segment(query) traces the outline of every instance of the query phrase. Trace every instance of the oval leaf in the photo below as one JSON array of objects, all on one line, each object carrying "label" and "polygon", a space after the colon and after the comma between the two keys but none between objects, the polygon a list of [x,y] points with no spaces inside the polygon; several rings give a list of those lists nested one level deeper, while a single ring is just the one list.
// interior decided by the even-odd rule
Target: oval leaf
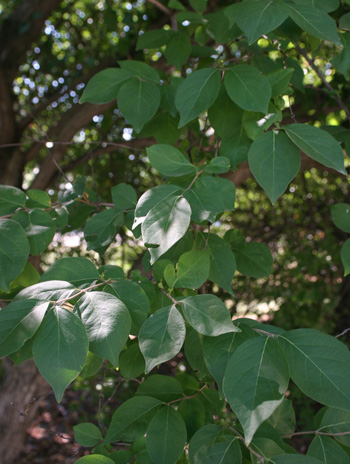
[{"label": "oval leaf", "polygon": [[60,280],[69,282],[78,287],[86,283],[91,283],[95,280],[99,280],[99,274],[93,263],[88,258],[72,257],[58,259],[40,278],[41,283],[42,282],[54,280]]},{"label": "oval leaf", "polygon": [[26,196],[23,191],[15,187],[6,185],[0,185],[0,216],[4,216],[12,213],[16,211],[16,209],[24,206],[26,200]]},{"label": "oval leaf", "polygon": [[89,447],[95,446],[102,438],[102,434],[98,427],[91,423],[87,422],[83,423],[77,425],[73,427],[74,433],[74,437],[78,444],[82,446]]},{"label": "oval leaf", "polygon": [[156,169],[163,175],[173,177],[196,173],[196,169],[184,156],[178,149],[170,145],[162,144],[158,144],[147,148],[146,151],[151,164]]}]

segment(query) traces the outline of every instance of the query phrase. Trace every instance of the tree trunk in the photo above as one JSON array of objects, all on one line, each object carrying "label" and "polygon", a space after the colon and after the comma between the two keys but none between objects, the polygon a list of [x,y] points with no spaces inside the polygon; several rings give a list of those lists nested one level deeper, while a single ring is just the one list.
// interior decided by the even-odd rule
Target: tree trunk
[{"label": "tree trunk", "polygon": [[23,447],[29,422],[34,416],[40,402],[36,397],[48,392],[50,388],[35,366],[32,360],[26,361],[14,368],[12,361],[7,358],[3,358],[1,366],[3,371],[2,381],[0,385],[0,455],[2,464],[17,464],[16,459]]}]

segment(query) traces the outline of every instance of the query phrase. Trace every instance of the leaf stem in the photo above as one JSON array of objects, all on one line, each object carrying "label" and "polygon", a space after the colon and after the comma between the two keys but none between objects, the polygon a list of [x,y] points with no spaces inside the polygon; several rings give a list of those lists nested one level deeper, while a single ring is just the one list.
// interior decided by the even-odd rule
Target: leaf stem
[{"label": "leaf stem", "polygon": [[233,431],[246,447],[250,452],[258,458],[259,462],[264,463],[265,461],[264,457],[253,450],[250,446],[246,444],[244,439],[242,435],[234,428],[232,426],[228,428]]},{"label": "leaf stem", "polygon": [[171,401],[167,403],[168,405],[184,400],[193,398],[197,396],[205,389],[207,388],[207,385],[205,385],[199,389],[196,393],[192,395],[179,398]]}]

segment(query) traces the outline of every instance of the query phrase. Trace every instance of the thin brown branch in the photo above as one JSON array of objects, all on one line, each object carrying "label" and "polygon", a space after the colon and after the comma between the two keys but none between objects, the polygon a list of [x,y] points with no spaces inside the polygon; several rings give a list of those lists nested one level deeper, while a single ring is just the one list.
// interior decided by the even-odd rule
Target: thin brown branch
[{"label": "thin brown branch", "polygon": [[193,398],[197,396],[205,389],[207,388],[207,385],[205,385],[199,389],[195,394],[187,396],[182,397],[171,401],[167,403],[169,405],[174,403],[179,402],[184,400]]},{"label": "thin brown branch", "polygon": [[344,110],[348,121],[350,122],[350,112],[346,104],[342,101],[337,92],[332,86],[326,79],[317,66],[314,60],[308,56],[307,52],[297,44],[294,44],[299,53],[305,58],[311,67],[316,73],[330,93],[330,96],[334,98],[334,99],[338,104],[340,108]]},{"label": "thin brown branch", "polygon": [[157,8],[165,13],[171,17],[171,10],[169,9],[164,5],[158,1],[156,0],[147,0],[148,2],[152,4]]},{"label": "thin brown branch", "polygon": [[234,428],[232,426],[228,428],[233,431],[242,442],[247,449],[255,456],[258,458],[259,462],[264,463],[265,461],[264,457],[253,450],[250,446],[246,444],[244,439],[242,435]]},{"label": "thin brown branch", "polygon": [[333,436],[337,436],[350,435],[350,431],[342,432],[333,432],[335,433],[328,432],[324,432],[317,430],[313,430],[315,431],[310,431],[296,432],[288,434],[282,436],[282,438],[290,438],[295,436],[310,435],[321,435],[333,437]]},{"label": "thin brown branch", "polygon": [[334,337],[337,338],[338,338],[344,335],[349,332],[350,332],[350,328],[348,328],[346,329],[339,334]]}]

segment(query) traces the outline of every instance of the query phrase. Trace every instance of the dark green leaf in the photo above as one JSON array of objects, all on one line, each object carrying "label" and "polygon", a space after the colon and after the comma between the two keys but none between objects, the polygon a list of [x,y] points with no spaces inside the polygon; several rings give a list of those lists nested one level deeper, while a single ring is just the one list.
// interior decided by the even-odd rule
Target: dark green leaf
[{"label": "dark green leaf", "polygon": [[217,425],[213,424],[207,424],[200,428],[194,435],[190,441],[189,446],[189,459],[191,464],[194,464],[194,457],[199,450],[203,447],[210,445],[208,444],[213,444],[218,437],[222,430],[222,428]]},{"label": "dark green leaf", "polygon": [[147,64],[143,62],[134,60],[126,60],[122,61],[118,61],[118,63],[122,69],[126,70],[130,73],[142,79],[158,84],[160,83],[159,75],[157,71]]},{"label": "dark green leaf", "polygon": [[97,291],[85,293],[79,300],[74,307],[74,311],[80,316],[85,327],[89,341],[90,351],[99,356],[109,360],[116,368],[118,365],[119,354],[127,340],[130,332],[131,320],[129,313],[124,303],[114,296],[107,293]]},{"label": "dark green leaf", "polygon": [[54,264],[41,276],[40,281],[44,282],[52,280],[60,280],[69,282],[78,287],[86,283],[91,283],[95,280],[99,280],[99,273],[91,261],[86,258],[72,257],[62,258],[54,262]]},{"label": "dark green leaf", "polygon": [[141,227],[143,240],[146,245],[155,245],[159,247],[150,250],[151,256],[151,265],[178,241],[184,236],[190,223],[191,209],[186,199],[180,196],[169,196],[167,199],[152,208],[147,215]]},{"label": "dark green leaf", "polygon": [[203,344],[204,360],[211,374],[214,378],[218,386],[221,396],[222,394],[222,384],[227,364],[233,352],[245,341],[256,336],[255,332],[247,326],[237,324],[237,327],[241,328],[242,332],[228,333],[213,337],[204,337]]},{"label": "dark green leaf", "polygon": [[[340,38],[342,43],[344,47],[342,52],[334,57],[331,62],[337,70],[343,74],[347,81],[350,77],[350,33],[346,32],[348,33],[341,34]],[[350,23],[347,27],[350,29]],[[348,17],[350,20],[350,12]]]},{"label": "dark green leaf", "polygon": [[22,290],[16,295],[15,300],[36,299],[43,302],[63,300],[68,298],[72,296],[76,291],[73,285],[67,282],[61,281],[50,281],[36,284]]},{"label": "dark green leaf", "polygon": [[290,139],[303,151],[309,156],[320,163],[341,173],[346,175],[347,173],[344,167],[344,155],[339,143],[328,133],[314,126],[303,124],[293,124],[285,127],[286,132]]},{"label": "dark green leaf", "polygon": [[221,287],[232,295],[233,294],[231,285],[236,269],[236,263],[235,258],[227,242],[214,234],[210,234],[207,247],[210,253],[210,266],[209,279]]},{"label": "dark green leaf", "polygon": [[51,203],[51,199],[49,194],[44,191],[35,189],[32,189],[27,191],[28,200],[26,202],[26,206],[29,208],[46,208],[50,207]]},{"label": "dark green leaf", "polygon": [[189,174],[195,174],[196,170],[195,166],[190,163],[178,149],[170,145],[162,144],[158,144],[147,148],[146,151],[151,164],[156,169],[162,174],[166,176],[175,177],[184,175]]},{"label": "dark green leaf", "polygon": [[215,130],[216,134],[222,138],[231,136],[233,131],[235,131],[237,126],[241,125],[242,118],[243,114],[243,110],[238,106],[229,98],[224,86],[222,85],[219,95],[215,102],[208,111],[208,115],[210,122],[212,126]]},{"label": "dark green leaf", "polygon": [[116,99],[119,89],[126,81],[132,77],[132,73],[127,70],[118,68],[108,68],[96,74],[89,81],[80,100],[80,104],[86,102],[98,104],[102,104],[110,102]]},{"label": "dark green leaf", "polygon": [[113,460],[103,455],[97,454],[94,454],[90,455],[84,456],[75,461],[75,464],[115,464]]},{"label": "dark green leaf", "polygon": [[176,31],[172,36],[166,47],[164,55],[169,63],[173,65],[177,68],[181,68],[181,66],[185,64],[189,57],[192,49],[191,42],[189,37],[186,33]]},{"label": "dark green leaf", "polygon": [[285,435],[294,432],[296,425],[296,421],[295,414],[291,400],[285,398],[282,402],[270,417],[267,422],[272,425],[274,429],[278,431],[281,435]]},{"label": "dark green leaf", "polygon": [[125,402],[117,409],[113,415],[111,422],[104,441],[105,444],[111,443],[120,440],[133,441],[146,433],[147,428],[150,421],[153,416],[159,408],[162,403],[160,400],[150,397],[140,396],[136,396]]},{"label": "dark green leaf", "polygon": [[94,375],[99,371],[101,367],[104,359],[94,354],[90,351],[89,351],[87,355],[87,359],[83,369],[82,370],[80,374],[80,376],[83,380]]},{"label": "dark green leaf", "polygon": [[33,255],[38,255],[47,248],[47,247],[51,242],[54,236],[56,229],[55,224],[51,217],[46,211],[35,209],[29,212],[23,211],[19,211],[14,215],[12,219],[20,224],[24,229],[30,245],[30,253]]},{"label": "dark green leaf", "polygon": [[312,329],[298,329],[283,333],[278,338],[289,364],[292,379],[303,393],[309,396],[313,399],[327,406],[340,408],[350,410],[350,373],[348,368],[350,361],[350,353],[346,346],[336,339],[328,335]]},{"label": "dark green leaf", "polygon": [[205,168],[205,172],[212,174],[220,174],[228,172],[230,169],[230,160],[227,158],[222,156],[218,156],[218,157],[213,158],[210,162]]},{"label": "dark green leaf", "polygon": [[125,118],[133,127],[138,133],[142,128],[155,114],[159,107],[160,101],[160,90],[156,85],[150,82],[142,80],[135,77],[128,79],[127,83],[122,86],[118,93],[118,107]]},{"label": "dark green leaf", "polygon": [[143,382],[141,384],[137,390],[136,394],[139,396],[150,396],[158,399],[163,402],[169,402],[180,398],[184,396],[183,390],[179,382],[175,378],[164,375],[155,374],[149,377]]},{"label": "dark green leaf", "polygon": [[206,421],[206,410],[203,403],[199,399],[194,397],[194,398],[185,399],[179,403],[178,412],[182,417],[184,421],[186,426],[188,439],[192,437],[196,431],[204,425]]},{"label": "dark green leaf", "polygon": [[97,426],[88,422],[84,422],[86,423],[81,423],[73,427],[74,437],[77,443],[82,446],[87,447],[92,447],[96,445],[102,438],[102,434]]},{"label": "dark green leaf", "polygon": [[40,275],[33,265],[28,261],[27,262],[23,270],[20,275],[13,280],[10,284],[10,289],[14,289],[17,287],[28,287],[37,283],[38,283],[39,279],[40,279]]},{"label": "dark green leaf", "polygon": [[180,257],[177,268],[177,277],[173,285],[173,288],[190,288],[195,289],[200,287],[207,279],[209,274],[210,260],[210,253],[206,250],[202,250],[198,251],[192,251],[185,253]]},{"label": "dark green leaf", "polygon": [[132,332],[134,335],[138,333],[148,314],[150,306],[149,299],[141,286],[134,282],[124,280],[110,283],[103,290],[115,296],[124,303],[128,310],[132,321]]},{"label": "dark green leaf", "polygon": [[86,360],[88,349],[88,338],[84,327],[80,319],[71,312],[59,306],[55,306],[52,310],[48,311],[45,316],[41,325],[36,333],[33,345],[33,354],[35,363],[43,376],[53,388],[57,402],[61,401],[64,391],[70,383],[75,379],[82,369]]},{"label": "dark green leaf", "polygon": [[276,0],[246,0],[239,5],[243,5],[239,8],[236,19],[237,24],[240,28],[247,36],[249,44],[253,43],[263,35],[275,29],[283,23],[288,18],[288,9],[283,1]]},{"label": "dark green leaf", "polygon": [[328,436],[317,435],[313,440],[310,445],[308,450],[307,455],[316,458],[321,462],[329,464],[350,464],[350,457],[338,443]]},{"label": "dark green leaf", "polygon": [[8,219],[0,219],[0,269],[2,270],[0,273],[0,289],[6,292],[10,292],[9,283],[15,278],[20,275],[26,264],[30,249],[29,243],[22,227],[15,221]]},{"label": "dark green leaf", "polygon": [[50,303],[41,303],[34,299],[28,299],[26,300],[21,300],[13,301],[6,306],[0,309],[0,358],[18,351],[24,344],[26,340],[31,339],[39,327]]},{"label": "dark green leaf", "polygon": [[111,192],[112,196],[112,200],[116,209],[121,210],[125,210],[130,209],[135,207],[137,202],[137,196],[134,188],[130,185],[123,183],[121,183],[111,188]]},{"label": "dark green leaf", "polygon": [[259,337],[246,341],[236,349],[228,363],[223,382],[223,391],[232,409],[237,416],[244,430],[246,443],[249,444],[259,426],[270,417],[283,400],[289,381],[288,365],[276,341],[268,337]]},{"label": "dark green leaf", "polygon": [[311,6],[327,12],[330,12],[336,10],[339,6],[339,0],[293,0],[293,2],[297,5],[301,4]]},{"label": "dark green leaf", "polygon": [[266,76],[269,81],[271,88],[272,93],[271,96],[274,97],[281,95],[285,93],[293,73],[294,73],[294,68],[284,68],[278,70],[271,73]]},{"label": "dark green leaf", "polygon": [[350,429],[350,412],[342,409],[334,408],[327,408],[322,418],[320,430],[324,432],[339,434],[335,436],[336,440],[340,443],[350,448],[350,435],[346,433],[348,433]]},{"label": "dark green leaf", "polygon": [[322,462],[312,457],[298,454],[284,454],[277,456],[273,456],[270,460],[271,464],[322,464]]},{"label": "dark green leaf", "polygon": [[139,345],[146,362],[146,374],[156,366],[173,358],[180,350],[184,341],[186,332],[185,328],[185,324],[181,315],[174,305],[159,310],[147,319],[141,328],[139,335]]},{"label": "dark green leaf", "polygon": [[154,464],[174,464],[182,454],[186,441],[187,434],[185,424],[180,414],[170,406],[166,406],[158,411],[152,419],[147,430],[147,435],[146,440],[147,446],[147,450]]},{"label": "dark green leaf", "polygon": [[202,446],[197,452],[194,456],[193,460],[193,464],[233,464],[231,463],[240,464],[242,461],[242,453],[238,441],[238,437],[232,437],[231,440],[226,441]]},{"label": "dark green leaf", "polygon": [[349,239],[347,240],[346,240],[341,249],[341,258],[344,268],[344,276],[347,276],[350,272],[350,239]]},{"label": "dark green leaf", "polygon": [[190,327],[188,327],[186,331],[186,337],[184,345],[184,351],[187,359],[192,369],[196,371],[197,378],[202,379],[210,375],[210,373],[205,364],[203,353],[203,336]]},{"label": "dark green leaf", "polygon": [[339,44],[340,42],[335,21],[327,14],[323,11],[313,6],[298,3],[296,6],[291,2],[288,6],[290,16],[299,27],[311,35],[321,39]]},{"label": "dark green leaf", "polygon": [[201,69],[190,74],[180,85],[176,93],[175,102],[176,107],[180,114],[180,120],[179,127],[182,127],[200,115],[200,114],[211,106],[217,98],[220,88],[220,73],[218,69]]},{"label": "dark green leaf", "polygon": [[120,355],[119,360],[119,366],[121,374],[126,380],[135,379],[145,372],[145,362],[136,339],[129,345],[128,343],[127,349],[123,351]]},{"label": "dark green leaf", "polygon": [[184,315],[188,323],[198,332],[204,335],[215,336],[230,332],[238,332],[241,330],[233,325],[229,312],[223,302],[217,297],[213,295],[203,295],[198,295],[181,300]]},{"label": "dark green leaf", "polygon": [[233,250],[236,259],[237,269],[239,272],[245,275],[257,278],[268,277],[271,273],[273,262],[273,258],[270,249],[266,245],[256,242],[246,242]]},{"label": "dark green leaf", "polygon": [[136,50],[141,50],[146,48],[151,49],[159,48],[162,46],[167,44],[173,35],[173,31],[166,30],[162,29],[156,29],[154,30],[147,31],[138,37],[137,43]]},{"label": "dark green leaf", "polygon": [[350,233],[350,205],[349,205],[345,203],[340,203],[330,206],[332,219],[335,225],[340,229],[345,232]]},{"label": "dark green leaf", "polygon": [[16,211],[16,209],[24,206],[26,199],[25,193],[21,190],[15,187],[7,185],[0,185],[0,216],[4,216],[12,213]]},{"label": "dark green leaf", "polygon": [[123,213],[115,208],[109,208],[96,214],[86,222],[84,229],[84,236],[87,243],[87,249],[97,251],[102,250],[104,251],[112,242],[116,234],[117,227],[123,224]]},{"label": "dark green leaf", "polygon": [[230,98],[240,107],[245,110],[265,113],[268,113],[268,106],[271,96],[271,87],[267,78],[261,75],[259,71],[251,65],[239,65],[229,68],[226,73],[224,82],[225,87]]}]

